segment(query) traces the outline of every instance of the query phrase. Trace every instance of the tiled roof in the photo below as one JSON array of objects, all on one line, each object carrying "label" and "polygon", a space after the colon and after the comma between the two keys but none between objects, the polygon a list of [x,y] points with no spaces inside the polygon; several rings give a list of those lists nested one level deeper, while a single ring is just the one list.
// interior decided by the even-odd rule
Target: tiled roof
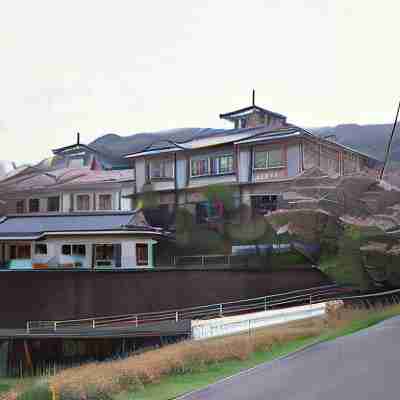
[{"label": "tiled roof", "polygon": [[23,238],[29,238],[36,239],[45,235],[60,232],[73,233],[80,232],[128,231],[159,232],[159,230],[146,224],[144,220],[140,218],[140,212],[107,212],[103,213],[79,213],[59,214],[11,215],[0,220],[0,239]]},{"label": "tiled roof", "polygon": [[45,189],[68,188],[69,186],[108,183],[117,183],[128,182],[134,180],[134,172],[132,169],[128,170],[92,170],[88,168],[63,168],[54,170],[40,172],[33,169],[29,174],[24,173],[6,181],[0,181],[0,192],[8,191],[6,192],[21,191],[39,189]]}]

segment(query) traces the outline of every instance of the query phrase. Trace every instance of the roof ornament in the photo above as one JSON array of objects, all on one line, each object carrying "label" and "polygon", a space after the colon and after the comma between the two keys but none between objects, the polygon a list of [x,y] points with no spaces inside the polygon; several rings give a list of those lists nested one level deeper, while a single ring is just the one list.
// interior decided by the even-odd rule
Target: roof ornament
[{"label": "roof ornament", "polygon": [[80,134],[81,133],[77,132],[77,145],[80,145]]},{"label": "roof ornament", "polygon": [[252,92],[252,105],[254,108],[255,104],[255,89],[253,89]]}]

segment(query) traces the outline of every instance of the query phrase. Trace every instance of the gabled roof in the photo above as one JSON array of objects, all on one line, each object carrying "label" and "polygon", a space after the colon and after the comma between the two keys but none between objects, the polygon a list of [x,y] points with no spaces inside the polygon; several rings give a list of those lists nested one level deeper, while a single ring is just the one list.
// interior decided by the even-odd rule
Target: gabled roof
[{"label": "gabled roof", "polygon": [[160,229],[150,226],[146,222],[141,211],[127,212],[117,212],[88,213],[45,214],[10,215],[0,220],[0,240],[15,240],[19,239],[34,240],[41,238],[45,236],[60,234],[70,235],[89,234],[87,233],[99,234],[112,233],[116,234],[137,233],[145,233],[159,235],[163,234]]},{"label": "gabled roof", "polygon": [[47,189],[51,190],[60,188],[65,189],[79,185],[83,188],[87,185],[110,183],[120,183],[134,181],[134,173],[132,169],[120,170],[92,170],[88,168],[63,168],[58,170],[43,171],[31,170],[27,173],[9,179],[5,181],[0,181],[0,193],[7,193],[24,191],[41,190]]},{"label": "gabled roof", "polygon": [[286,119],[285,115],[270,111],[270,110],[254,105],[252,105],[241,109],[226,113],[222,114],[220,114],[220,118],[223,119],[235,119],[251,113],[254,112],[258,112],[263,114],[267,114],[272,116],[284,119]]}]

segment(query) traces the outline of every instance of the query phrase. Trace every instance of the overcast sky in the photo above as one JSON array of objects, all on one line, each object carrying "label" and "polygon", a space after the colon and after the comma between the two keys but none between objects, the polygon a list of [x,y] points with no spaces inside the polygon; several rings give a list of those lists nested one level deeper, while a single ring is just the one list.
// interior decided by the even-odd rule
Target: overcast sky
[{"label": "overcast sky", "polygon": [[400,92],[400,47],[399,32],[400,2],[396,0],[174,0],[107,0],[48,0],[1,0],[0,29],[0,159],[10,159],[19,163],[37,161],[51,154],[52,148],[70,144],[75,140],[75,132],[80,131],[82,140],[87,143],[106,133],[130,134],[179,127],[229,127],[218,115],[250,104],[252,87],[256,89],[256,104],[286,115],[289,121],[305,126],[323,126],[344,123],[392,123]]}]

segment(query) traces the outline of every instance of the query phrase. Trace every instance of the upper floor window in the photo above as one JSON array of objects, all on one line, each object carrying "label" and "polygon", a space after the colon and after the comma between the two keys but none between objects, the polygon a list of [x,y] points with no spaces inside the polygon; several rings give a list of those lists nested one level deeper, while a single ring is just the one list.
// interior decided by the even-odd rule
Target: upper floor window
[{"label": "upper floor window", "polygon": [[172,160],[152,160],[150,166],[150,174],[151,178],[173,178],[174,174],[173,173],[173,164]]},{"label": "upper floor window", "polygon": [[229,155],[225,155],[212,158],[212,173],[217,174],[224,174],[233,172],[233,155],[231,154]]},{"label": "upper floor window", "polygon": [[47,200],[47,211],[50,212],[56,212],[60,211],[60,200],[59,196],[55,196],[53,197],[49,197]]},{"label": "upper floor window", "polygon": [[83,194],[85,195],[77,195],[77,210],[80,211],[86,211],[90,210],[90,196],[87,194]]},{"label": "upper floor window", "polygon": [[209,175],[210,167],[210,162],[209,158],[203,158],[205,159],[201,159],[191,160],[191,175],[192,177]]},{"label": "upper floor window", "polygon": [[98,205],[99,210],[112,210],[112,198],[111,194],[100,194],[99,197],[99,207]]},{"label": "upper floor window", "polygon": [[16,213],[20,214],[25,212],[25,201],[23,200],[18,200],[16,203]]},{"label": "upper floor window", "polygon": [[29,212],[32,213],[39,212],[40,208],[40,200],[38,199],[30,199],[29,202]]},{"label": "upper floor window", "polygon": [[233,154],[226,154],[228,155],[213,156],[191,160],[191,176],[193,177],[200,176],[219,175],[231,173],[233,172]]},{"label": "upper floor window", "polygon": [[281,167],[285,165],[284,157],[284,153],[282,149],[273,149],[265,151],[256,151],[254,159],[254,169],[263,169]]}]

